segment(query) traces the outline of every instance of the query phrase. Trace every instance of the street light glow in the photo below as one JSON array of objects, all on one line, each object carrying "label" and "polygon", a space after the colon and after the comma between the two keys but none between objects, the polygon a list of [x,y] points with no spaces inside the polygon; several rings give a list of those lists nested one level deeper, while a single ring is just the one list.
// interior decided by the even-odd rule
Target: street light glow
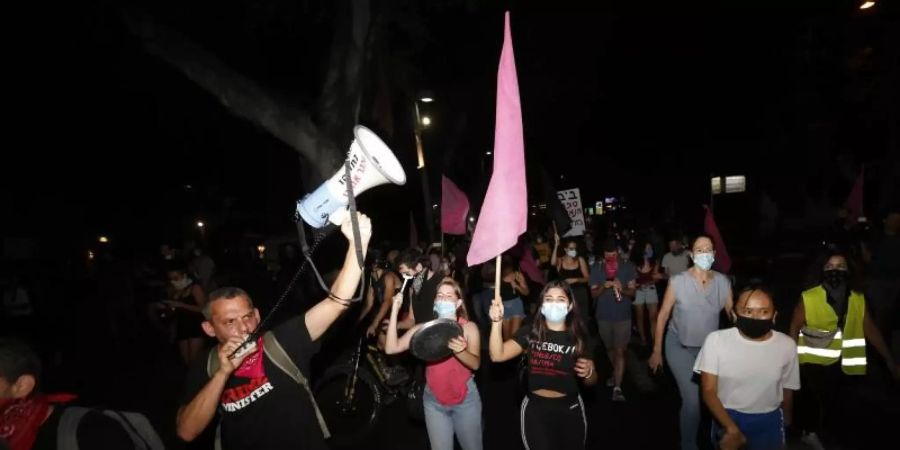
[{"label": "street light glow", "polygon": [[205,226],[204,222],[200,221],[198,221],[196,225],[197,225],[198,228],[204,228]]},{"label": "street light glow", "polygon": [[861,10],[869,9],[875,5],[875,2],[873,1],[865,1],[860,7]]},{"label": "street light glow", "polygon": [[99,237],[98,241],[101,243],[108,243],[109,241],[107,237],[105,236],[99,236]]},{"label": "street light glow", "polygon": [[434,101],[435,100],[431,97],[426,96],[421,98],[420,97],[420,101],[424,103],[429,103]]},{"label": "street light glow", "polygon": [[426,127],[430,125],[431,124],[431,120],[429,116],[423,116],[421,120],[422,120],[422,125]]}]

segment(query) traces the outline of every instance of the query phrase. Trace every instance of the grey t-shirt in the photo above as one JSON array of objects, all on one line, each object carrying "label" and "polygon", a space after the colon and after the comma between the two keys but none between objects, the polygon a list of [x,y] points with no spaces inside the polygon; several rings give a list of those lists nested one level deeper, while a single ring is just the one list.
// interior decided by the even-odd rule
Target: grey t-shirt
[{"label": "grey t-shirt", "polygon": [[666,274],[671,277],[687,270],[690,264],[690,259],[686,251],[677,256],[670,252],[666,253],[661,260],[661,265],[664,269]]},{"label": "grey t-shirt", "polygon": [[729,279],[720,273],[712,271],[713,277],[705,292],[688,272],[684,272],[675,276],[670,279],[670,285],[675,295],[675,305],[669,325],[670,332],[674,332],[683,345],[689,347],[701,347],[708,334],[718,329],[720,313],[724,307],[731,293],[731,284]]},{"label": "grey t-shirt", "polygon": [[[621,301],[617,301],[613,289],[606,289],[597,299],[595,314],[597,321],[608,321],[613,322],[630,320],[632,316],[632,299],[624,294],[621,297]],[[636,270],[633,264],[629,261],[619,258],[618,267],[616,277],[624,286],[636,280]],[[605,262],[600,260],[591,265],[590,276],[589,281],[591,286],[601,286],[606,282]]]}]

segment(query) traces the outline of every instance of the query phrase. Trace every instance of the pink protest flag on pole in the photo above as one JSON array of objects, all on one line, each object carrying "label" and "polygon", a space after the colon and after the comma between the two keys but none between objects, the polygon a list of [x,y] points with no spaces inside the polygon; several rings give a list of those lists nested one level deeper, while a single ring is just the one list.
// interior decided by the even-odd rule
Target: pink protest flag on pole
[{"label": "pink protest flag on pole", "polygon": [[848,213],[847,218],[847,222],[851,225],[857,223],[860,217],[864,217],[863,202],[864,198],[863,194],[864,184],[864,168],[862,168],[857,178],[846,201],[846,208]]},{"label": "pink protest flag on pole", "polygon": [[704,232],[712,238],[715,249],[715,260],[713,265],[713,269],[725,274],[729,272],[732,265],[731,259],[729,255],[723,239],[716,223],[712,212],[708,205],[704,205],[706,212],[704,223]]},{"label": "pink protest flag on pole", "polygon": [[470,206],[467,198],[463,192],[446,176],[442,175],[441,227],[442,233],[457,235],[462,235],[466,234],[466,221]]},{"label": "pink protest flag on pole", "polygon": [[498,72],[494,152],[493,153],[494,168],[487,192],[483,202],[467,258],[468,266],[477,265],[498,256],[516,244],[519,236],[527,230],[527,196],[525,170],[523,128],[519,93],[510,27],[510,17],[508,11],[505,15],[505,32]]},{"label": "pink protest flag on pole", "polygon": [[409,247],[413,248],[419,245],[416,225],[414,219],[413,213],[410,211],[409,218]]}]

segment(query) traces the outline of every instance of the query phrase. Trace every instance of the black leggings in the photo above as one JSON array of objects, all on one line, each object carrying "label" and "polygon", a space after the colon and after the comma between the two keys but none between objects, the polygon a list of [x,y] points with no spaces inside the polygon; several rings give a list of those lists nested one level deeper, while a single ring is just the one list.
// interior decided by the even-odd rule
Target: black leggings
[{"label": "black leggings", "polygon": [[547,398],[532,394],[525,397],[522,403],[520,417],[523,443],[526,450],[576,450],[585,448],[587,425],[583,402],[580,396],[576,395],[557,398]]}]

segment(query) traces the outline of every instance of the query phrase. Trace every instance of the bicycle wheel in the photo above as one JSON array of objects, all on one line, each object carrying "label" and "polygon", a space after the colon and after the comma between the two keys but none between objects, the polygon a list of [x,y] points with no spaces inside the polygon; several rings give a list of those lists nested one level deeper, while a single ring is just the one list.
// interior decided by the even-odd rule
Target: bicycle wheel
[{"label": "bicycle wheel", "polygon": [[332,446],[342,447],[359,444],[367,437],[374,427],[380,413],[382,402],[381,390],[373,375],[364,367],[359,368],[352,396],[349,396],[346,388],[353,373],[353,367],[347,363],[328,368],[315,384],[314,393],[331,435],[329,442]]}]

